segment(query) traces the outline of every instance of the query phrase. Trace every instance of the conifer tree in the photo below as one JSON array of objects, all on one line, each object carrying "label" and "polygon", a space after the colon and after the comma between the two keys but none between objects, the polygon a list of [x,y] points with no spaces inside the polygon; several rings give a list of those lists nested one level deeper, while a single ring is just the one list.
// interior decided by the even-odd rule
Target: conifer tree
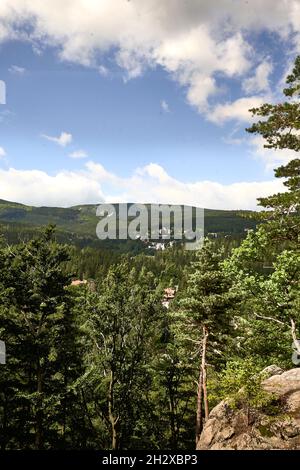
[{"label": "conifer tree", "polygon": [[[195,344],[198,348],[199,374],[198,380],[196,434],[196,446],[200,435],[204,422],[208,417],[208,397],[206,381],[206,375],[207,363],[214,365],[217,370],[226,359],[224,355],[228,338],[233,329],[232,318],[232,311],[236,301],[236,296],[230,291],[231,281],[226,275],[222,267],[223,259],[223,249],[216,249],[212,241],[207,241],[197,255],[197,259],[192,265],[192,271],[188,276],[186,289],[179,303],[179,327],[181,338],[188,345],[191,355],[195,357]],[[203,418],[203,408],[204,410],[204,421]]]},{"label": "conifer tree", "polygon": [[[299,289],[300,273],[300,159],[296,157],[300,149],[300,105],[299,101],[300,91],[300,56],[296,58],[293,72],[286,78],[287,86],[283,91],[287,101],[275,104],[265,104],[258,108],[251,109],[252,114],[260,118],[246,131],[263,136],[265,147],[273,150],[284,149],[294,152],[295,158],[275,170],[275,176],[284,179],[283,183],[287,191],[257,200],[265,210],[260,213],[261,224],[256,232],[250,232],[239,248],[234,250],[232,256],[226,263],[226,269],[230,271],[235,284],[235,289],[239,291],[244,299],[240,314],[244,316],[241,331],[242,337],[240,354],[251,355],[283,365],[291,364],[291,344],[292,338],[297,348],[295,339],[297,335],[296,328],[300,324],[299,311],[300,293]],[[256,263],[261,263],[262,269],[264,260],[267,260],[268,271],[258,271]]]},{"label": "conifer tree", "polygon": [[39,449],[57,446],[64,442],[68,433],[68,415],[71,416],[70,408],[73,397],[68,392],[68,385],[75,379],[78,360],[75,345],[76,328],[72,312],[72,300],[66,288],[70,282],[70,276],[64,273],[63,265],[68,259],[68,251],[66,247],[58,245],[54,239],[54,227],[49,227],[33,240],[13,247],[3,248],[1,252],[1,283],[9,294],[9,302],[7,296],[1,299],[0,317],[1,321],[1,335],[7,344],[7,363],[1,376],[2,406],[3,413],[9,418],[7,426],[2,428],[1,440],[8,447],[34,448]]},{"label": "conifer tree", "polygon": [[295,152],[295,158],[285,165],[281,166],[274,171],[277,178],[284,178],[284,184],[288,191],[263,198],[258,199],[260,205],[268,210],[261,213],[261,218],[269,222],[263,229],[268,232],[273,241],[281,242],[288,242],[294,248],[299,248],[300,242],[300,159],[296,156],[300,149],[300,104],[299,100],[300,94],[300,55],[296,59],[293,71],[286,79],[287,87],[282,91],[287,98],[285,102],[274,104],[264,104],[260,107],[251,109],[253,116],[257,116],[259,120],[246,130],[247,132],[261,135],[265,141],[265,147],[271,149],[275,149],[287,150]]}]

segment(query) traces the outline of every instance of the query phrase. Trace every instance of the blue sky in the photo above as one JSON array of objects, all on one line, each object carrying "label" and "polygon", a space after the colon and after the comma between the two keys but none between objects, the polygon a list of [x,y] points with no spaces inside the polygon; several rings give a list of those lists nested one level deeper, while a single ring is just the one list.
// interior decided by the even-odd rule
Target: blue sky
[{"label": "blue sky", "polygon": [[[156,0],[106,1],[66,1],[63,6],[57,1],[3,0],[0,10],[0,79],[6,83],[6,103],[0,104],[0,198],[31,204],[68,206],[72,204],[122,201],[196,204],[207,207],[227,209],[256,207],[256,197],[269,194],[281,189],[281,184],[273,179],[273,168],[286,161],[294,155],[264,150],[260,139],[246,134],[244,128],[252,122],[248,107],[279,99],[284,78],[290,69],[298,50],[299,0],[252,2],[250,11],[247,3],[223,0],[209,2],[167,0],[162,4]],[[56,15],[59,4],[61,15]]]}]

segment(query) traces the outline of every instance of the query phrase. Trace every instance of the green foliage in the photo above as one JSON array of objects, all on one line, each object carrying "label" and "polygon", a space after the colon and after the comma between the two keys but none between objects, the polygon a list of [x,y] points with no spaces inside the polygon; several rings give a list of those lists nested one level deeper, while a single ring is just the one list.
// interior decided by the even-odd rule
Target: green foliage
[{"label": "green foliage", "polygon": [[295,152],[295,158],[286,165],[278,168],[275,172],[276,177],[285,179],[283,184],[287,187],[287,192],[281,193],[265,198],[260,198],[259,202],[261,206],[272,210],[263,212],[260,217],[268,221],[266,225],[265,230],[276,244],[287,241],[294,248],[299,247],[300,235],[300,160],[297,156],[296,152],[300,151],[300,139],[299,135],[300,123],[300,113],[299,94],[300,72],[300,57],[297,57],[292,74],[287,77],[287,88],[283,91],[290,101],[276,104],[265,104],[260,107],[251,110],[254,116],[265,118],[253,124],[247,131],[251,133],[259,134],[266,140],[265,147],[275,149],[288,149]]},{"label": "green foliage", "polygon": [[[78,305],[79,311],[84,311],[84,321],[82,328],[85,339],[85,346],[84,361],[89,372],[84,374],[84,380],[78,382],[84,389],[88,397],[99,404],[97,413],[92,419],[98,418],[103,420],[111,437],[111,442],[106,443],[108,447],[117,448],[121,445],[126,448],[130,447],[129,438],[136,439],[135,434],[139,432],[139,415],[147,409],[148,405],[142,392],[150,381],[149,366],[159,346],[160,334],[160,325],[162,321],[161,305],[155,293],[155,286],[151,277],[145,276],[137,286],[134,280],[134,275],[127,264],[121,264],[115,268],[111,268],[101,287],[99,293],[88,293],[82,298],[82,302]],[[114,443],[114,432],[116,435]]]},{"label": "green foliage", "polygon": [[245,405],[251,409],[268,409],[269,412],[274,411],[276,397],[272,394],[266,392],[261,388],[261,383],[267,376],[261,373],[262,364],[250,357],[243,360],[239,358],[228,362],[225,369],[211,380],[209,385],[209,390],[211,390],[210,399],[212,402],[217,403],[223,399],[227,399],[232,408],[238,408]]},{"label": "green foliage", "polygon": [[73,379],[78,363],[76,357],[76,329],[72,309],[72,300],[66,288],[71,278],[63,272],[63,265],[68,258],[68,250],[53,241],[53,228],[49,227],[30,243],[2,249],[1,256],[1,283],[9,297],[1,298],[0,313],[0,337],[8,343],[8,365],[3,366],[4,372],[1,376],[1,404],[2,426],[0,431],[1,447],[9,448],[17,446],[43,448],[52,443],[68,445],[68,434],[73,430],[67,427],[67,415],[74,405],[73,398],[68,392],[68,385]]},{"label": "green foliage", "polygon": [[[69,208],[41,207],[33,207],[6,201],[0,199],[0,227],[7,241],[11,244],[18,243],[23,240],[27,241],[35,237],[40,227],[51,223],[57,227],[56,237],[59,242],[74,245],[81,249],[92,248],[110,253],[115,252],[119,254],[128,253],[132,255],[149,252],[147,244],[137,240],[99,240],[96,236],[96,227],[99,220],[96,214],[97,205],[82,205]],[[256,228],[255,212],[252,219],[246,219],[239,211],[205,210],[205,233],[216,233],[220,237],[238,241],[244,237],[246,229]],[[118,204],[115,204],[116,212],[118,218]]]},{"label": "green foliage", "polygon": [[202,327],[205,326],[209,333],[209,360],[216,365],[221,364],[224,359],[223,355],[224,351],[228,345],[228,339],[233,333],[233,314],[238,298],[237,294],[231,289],[232,281],[223,268],[223,249],[216,247],[212,241],[206,240],[202,249],[196,254],[196,260],[192,263],[188,278],[187,279],[186,286],[181,295],[178,308],[181,321],[179,328],[183,335],[187,335],[186,342],[199,342],[202,334]]}]

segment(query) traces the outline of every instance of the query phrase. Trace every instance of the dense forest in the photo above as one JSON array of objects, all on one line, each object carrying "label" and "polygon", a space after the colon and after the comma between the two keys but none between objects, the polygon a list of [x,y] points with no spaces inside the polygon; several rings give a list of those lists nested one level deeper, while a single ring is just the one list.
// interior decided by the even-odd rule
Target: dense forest
[{"label": "dense forest", "polygon": [[[300,253],[299,246],[300,224],[300,160],[296,158],[275,171],[276,177],[282,178],[287,191],[258,200],[263,209],[258,216],[261,223],[240,242],[226,238],[206,239],[203,248],[194,252],[175,246],[150,256],[146,253],[118,252],[92,247],[83,248],[59,243],[53,226],[46,227],[28,241],[10,244],[3,237],[0,252],[0,338],[7,343],[7,363],[1,366],[0,385],[0,446],[2,450],[17,449],[194,449],[210,409],[226,396],[234,397],[242,387],[251,407],[266,406],[265,397],[259,393],[252,378],[265,367],[273,363],[286,369],[292,366],[293,343],[300,325]],[[300,57],[287,81],[286,103],[266,104],[250,111],[258,118],[248,132],[263,135],[269,148],[299,151]],[[164,290],[167,286],[178,290],[168,309],[162,305]],[[88,280],[86,284],[75,286],[70,283],[75,278]]]},{"label": "dense forest", "polygon": [[[154,241],[149,233],[149,240],[144,240],[144,243],[129,239],[124,240],[114,239],[99,240],[96,234],[96,228],[100,218],[96,216],[97,205],[84,205],[67,208],[45,207],[34,207],[7,201],[0,199],[0,230],[8,244],[14,244],[34,238],[38,229],[46,225],[52,224],[56,226],[56,238],[59,242],[69,244],[82,249],[87,247],[118,252],[135,254],[149,251],[147,247],[147,241]],[[247,211],[212,210],[204,208],[205,235],[209,237],[226,238],[241,240],[249,230],[256,228],[257,222],[255,212]],[[119,204],[113,204],[119,227],[120,221],[118,212]],[[173,208],[182,210],[183,206],[174,205]],[[150,204],[144,204],[150,214]],[[173,231],[173,221],[171,215],[170,227]],[[195,217],[192,217],[192,223],[195,227]],[[127,203],[127,210],[133,204]],[[128,216],[128,223],[134,218]]]}]

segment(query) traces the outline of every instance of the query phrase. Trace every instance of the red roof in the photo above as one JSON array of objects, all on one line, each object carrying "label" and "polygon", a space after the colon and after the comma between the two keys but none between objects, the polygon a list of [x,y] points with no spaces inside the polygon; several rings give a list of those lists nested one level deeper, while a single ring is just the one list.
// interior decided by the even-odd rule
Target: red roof
[{"label": "red roof", "polygon": [[87,284],[87,280],[74,280],[71,282],[71,286],[87,285],[85,284]]}]

